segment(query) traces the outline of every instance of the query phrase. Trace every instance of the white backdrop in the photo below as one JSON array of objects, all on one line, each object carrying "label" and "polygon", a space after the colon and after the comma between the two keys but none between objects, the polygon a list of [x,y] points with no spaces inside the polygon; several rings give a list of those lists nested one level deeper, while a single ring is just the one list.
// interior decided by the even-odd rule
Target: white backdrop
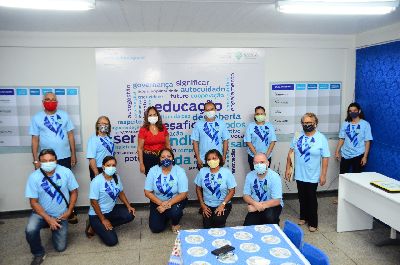
[{"label": "white backdrop", "polygon": [[99,114],[108,116],[111,120],[118,162],[118,171],[123,179],[124,185],[133,200],[141,202],[146,201],[143,195],[144,175],[140,173],[136,154],[138,132],[143,122],[143,115],[148,106],[155,106],[160,112],[170,134],[171,145],[174,151],[176,164],[185,167],[189,180],[189,195],[192,200],[195,196],[193,180],[197,173],[196,164],[190,136],[195,122],[203,118],[204,102],[209,101],[215,102],[218,112],[218,117],[226,122],[232,138],[229,142],[229,149],[226,166],[232,169],[240,188],[236,191],[238,196],[242,194],[241,188],[246,174],[249,170],[243,137],[246,125],[250,120],[255,106],[252,99],[259,96],[264,97],[265,80],[264,49],[224,48],[114,48],[112,49],[96,49],[97,83],[100,96],[99,101]]}]

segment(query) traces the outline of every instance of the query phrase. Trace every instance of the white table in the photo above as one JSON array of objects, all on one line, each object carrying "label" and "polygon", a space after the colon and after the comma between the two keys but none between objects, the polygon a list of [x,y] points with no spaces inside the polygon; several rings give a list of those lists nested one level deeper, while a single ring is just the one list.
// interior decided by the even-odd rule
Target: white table
[{"label": "white table", "polygon": [[339,181],[338,209],[337,222],[337,232],[351,231],[369,229],[373,229],[373,218],[378,219],[392,228],[390,238],[395,240],[396,236],[396,230],[400,232],[400,193],[389,193],[373,186],[369,183],[372,181],[393,180],[383,175],[375,172],[366,172],[362,173],[355,173],[339,174]]}]

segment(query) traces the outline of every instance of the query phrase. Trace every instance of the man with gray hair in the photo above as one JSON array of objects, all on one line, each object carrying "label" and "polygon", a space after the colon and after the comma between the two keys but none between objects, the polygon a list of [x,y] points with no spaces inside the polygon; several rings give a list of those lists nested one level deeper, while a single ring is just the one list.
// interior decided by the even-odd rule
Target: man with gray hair
[{"label": "man with gray hair", "polygon": [[269,163],[267,157],[264,153],[258,153],[253,157],[254,170],[247,174],[244,186],[243,197],[244,201],[248,204],[248,213],[245,218],[244,225],[279,224],[280,219],[279,218],[283,207],[282,192],[282,185],[280,176],[271,169],[267,168]]},{"label": "man with gray hair", "polygon": [[44,94],[42,102],[43,104],[44,110],[39,112],[32,118],[29,133],[32,137],[32,147],[33,163],[36,170],[40,167],[40,162],[38,158],[38,153],[44,149],[53,149],[57,155],[58,159],[58,164],[70,169],[77,163],[76,156],[74,134],[73,132],[74,126],[67,113],[64,111],[57,109],[58,103],[56,95],[52,92],[48,92]]}]

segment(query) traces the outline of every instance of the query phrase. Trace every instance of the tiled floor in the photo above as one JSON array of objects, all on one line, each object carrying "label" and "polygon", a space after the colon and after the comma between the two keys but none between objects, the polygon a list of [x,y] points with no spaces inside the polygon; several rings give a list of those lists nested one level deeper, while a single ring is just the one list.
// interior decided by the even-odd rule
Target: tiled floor
[{"label": "tiled floor", "polygon": [[[130,264],[157,265],[166,264],[170,255],[175,237],[172,232],[166,231],[160,234],[152,234],[148,228],[148,208],[139,208],[135,220],[130,224],[117,228],[119,239],[119,245],[110,248],[103,245],[97,236],[90,240],[84,236],[84,225],[85,215],[79,215],[80,221],[78,225],[70,225],[69,238],[69,244],[67,250],[62,253],[55,252],[52,247],[49,231],[43,230],[42,238],[48,256],[43,264],[66,264],[71,265],[78,264],[82,265],[99,264],[113,265],[122,264]],[[391,230],[380,223],[376,222],[373,230],[341,233],[336,233],[336,220],[337,206],[332,204],[333,197],[322,196],[319,200],[319,216],[320,220],[319,231],[312,233],[305,229],[305,241],[313,244],[325,251],[330,258],[331,264],[336,265],[358,264],[363,265],[400,265],[400,246],[380,247],[375,246],[375,243],[388,238]],[[0,225],[0,264],[30,264],[32,257],[25,239],[24,230],[28,217],[23,218],[3,219],[4,223]],[[198,207],[190,206],[185,209],[185,214],[182,220],[182,228],[201,228],[201,216],[197,213]],[[234,203],[234,208],[228,219],[228,226],[242,225],[246,211],[245,205],[239,201]],[[298,201],[294,200],[285,200],[285,206],[281,216],[281,220],[290,219],[295,221],[298,215]]]}]

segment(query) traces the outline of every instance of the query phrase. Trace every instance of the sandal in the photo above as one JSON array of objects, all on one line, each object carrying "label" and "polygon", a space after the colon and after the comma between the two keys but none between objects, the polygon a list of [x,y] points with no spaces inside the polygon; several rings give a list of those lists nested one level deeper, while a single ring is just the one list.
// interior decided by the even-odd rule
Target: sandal
[{"label": "sandal", "polygon": [[171,229],[174,234],[178,234],[181,227],[180,225],[173,226],[172,224]]},{"label": "sandal", "polygon": [[85,233],[87,238],[92,238],[95,234],[93,230],[90,225],[89,219],[87,219],[86,222]]},{"label": "sandal", "polygon": [[298,221],[298,225],[301,225],[299,226],[306,224],[306,221],[301,219]]},{"label": "sandal", "polygon": [[315,232],[319,229],[315,227],[309,226],[309,231],[311,232]]}]

